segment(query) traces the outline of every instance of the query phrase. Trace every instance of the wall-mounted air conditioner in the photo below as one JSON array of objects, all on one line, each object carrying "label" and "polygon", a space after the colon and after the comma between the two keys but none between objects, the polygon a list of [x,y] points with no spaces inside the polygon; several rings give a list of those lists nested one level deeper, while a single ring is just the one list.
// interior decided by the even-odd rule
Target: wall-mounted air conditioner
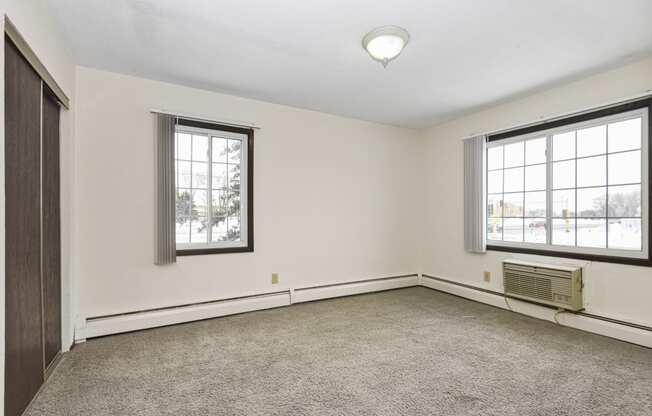
[{"label": "wall-mounted air conditioner", "polygon": [[503,265],[503,276],[504,290],[506,296],[528,301],[545,304],[574,311],[583,310],[582,289],[582,268],[573,266],[546,264],[515,260],[504,260]]}]

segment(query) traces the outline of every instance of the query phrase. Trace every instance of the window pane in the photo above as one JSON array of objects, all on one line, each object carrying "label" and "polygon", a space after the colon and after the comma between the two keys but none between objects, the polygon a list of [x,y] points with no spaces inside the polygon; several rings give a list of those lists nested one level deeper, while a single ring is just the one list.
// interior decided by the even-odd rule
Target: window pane
[{"label": "window pane", "polygon": [[577,157],[589,156],[606,153],[606,125],[602,125],[580,130],[577,131]]},{"label": "window pane", "polygon": [[212,213],[213,217],[217,218],[221,217],[225,218],[227,215],[228,199],[228,195],[227,191],[221,190],[213,190],[211,195],[212,197],[211,201],[212,207]]},{"label": "window pane", "polygon": [[547,243],[546,218],[536,218],[534,219],[525,219],[525,242],[536,243]]},{"label": "window pane", "polygon": [[207,207],[207,191],[199,190],[194,190],[193,192],[191,212],[191,243],[206,243],[207,241],[208,220],[207,216],[208,212]]},{"label": "window pane", "polygon": [[175,240],[177,244],[184,244],[190,242],[190,219],[188,218],[181,219],[177,218],[176,225],[176,230]]},{"label": "window pane", "polygon": [[208,183],[207,181],[208,175],[208,164],[201,162],[192,162],[192,188],[196,189],[197,188],[206,188]]},{"label": "window pane", "polygon": [[527,166],[525,169],[525,191],[546,190],[546,164],[541,165]]},{"label": "window pane", "polygon": [[609,221],[608,246],[611,248],[624,249],[640,251],[642,246],[641,219],[614,219]]},{"label": "window pane", "polygon": [[606,185],[606,156],[598,156],[584,159],[577,159],[577,187],[597,186]]},{"label": "window pane", "polygon": [[529,140],[525,143],[526,148],[526,165],[542,163],[546,163],[546,138],[545,137],[537,139]]},{"label": "window pane", "polygon": [[240,165],[238,164],[234,165],[230,164],[228,166],[228,189],[232,191],[240,191]]},{"label": "window pane", "polygon": [[208,212],[207,195],[207,191],[203,190],[193,190],[192,193],[191,218],[195,219],[198,217],[206,217]]},{"label": "window pane", "polygon": [[627,186],[608,187],[608,203],[609,217],[641,217],[641,185],[631,185]]},{"label": "window pane", "polygon": [[502,217],[502,194],[496,195],[487,195],[487,218],[498,217]]},{"label": "window pane", "polygon": [[232,216],[241,216],[241,207],[240,194],[235,192],[228,192],[227,216],[231,217]]},{"label": "window pane", "polygon": [[228,217],[227,219],[228,223],[228,227],[227,238],[228,241],[240,241],[241,237],[240,221],[240,217]]},{"label": "window pane", "polygon": [[226,239],[227,231],[227,219],[228,195],[226,191],[213,191],[212,193],[212,232],[211,230],[212,237],[212,241],[223,241]]},{"label": "window pane", "polygon": [[545,191],[541,192],[525,192],[525,217],[546,217],[546,192]]},{"label": "window pane", "polygon": [[189,218],[191,214],[192,194],[190,190],[177,190],[175,201],[175,213],[177,221],[182,221]]},{"label": "window pane", "polygon": [[571,159],[575,157],[575,131],[567,132],[568,133],[558,134],[553,136],[553,160],[560,160]]},{"label": "window pane", "polygon": [[509,193],[504,195],[503,217],[523,217],[523,213],[524,193]]},{"label": "window pane", "polygon": [[212,242],[227,241],[227,222],[226,217],[218,217],[213,220],[212,224],[212,229],[211,234]]},{"label": "window pane", "polygon": [[503,240],[506,241],[523,242],[523,219],[511,218],[505,218],[504,220]]},{"label": "window pane", "polygon": [[577,219],[577,247],[587,247],[606,248],[606,219]]},{"label": "window pane", "polygon": [[191,188],[191,162],[181,161],[177,161],[177,182],[176,186],[182,188]]},{"label": "window pane", "polygon": [[524,142],[518,142],[513,144],[505,145],[504,163],[505,167],[524,166]]},{"label": "window pane", "polygon": [[208,137],[203,135],[192,135],[192,161],[200,161],[204,162],[208,161]]},{"label": "window pane", "polygon": [[241,236],[240,233],[241,203],[240,198],[240,194],[236,192],[229,192],[227,211],[227,241],[240,241]]},{"label": "window pane", "polygon": [[575,219],[552,219],[552,244],[556,245],[573,246],[575,245]]},{"label": "window pane", "polygon": [[227,185],[227,165],[220,163],[213,163],[212,168],[212,189],[224,189]]},{"label": "window pane", "polygon": [[212,137],[212,162],[218,163],[227,163],[227,140],[219,137]]},{"label": "window pane", "polygon": [[487,222],[487,238],[490,240],[498,240],[498,241],[502,240],[502,218],[489,218]]},{"label": "window pane", "polygon": [[568,160],[570,161],[556,162],[553,163],[553,189],[571,188],[575,187],[575,160]]},{"label": "window pane", "polygon": [[504,169],[504,192],[515,192],[524,190],[524,168],[521,167],[519,168]]},{"label": "window pane", "polygon": [[599,188],[595,188],[577,189],[577,203],[578,217],[606,217],[606,188],[601,187]]},{"label": "window pane", "polygon": [[561,190],[559,191],[552,191],[552,199],[553,197],[552,205],[553,209],[552,216],[562,218],[570,218],[575,216],[575,190]]},{"label": "window pane", "polygon": [[618,184],[637,183],[641,182],[641,151],[631,151],[633,152],[628,152],[609,155],[609,184]]},{"label": "window pane", "polygon": [[190,243],[207,243],[207,221],[206,217],[202,216],[203,217],[199,217],[191,222],[191,236]]},{"label": "window pane", "polygon": [[488,172],[488,193],[501,193],[503,190],[503,170],[494,171]]},{"label": "window pane", "polygon": [[177,133],[176,136],[177,140],[176,153],[175,158],[183,160],[191,160],[191,137],[189,134],[181,133]]},{"label": "window pane", "polygon": [[178,190],[176,193],[175,209],[176,223],[176,243],[189,243],[190,239],[190,217],[192,198],[192,193],[188,190]]},{"label": "window pane", "polygon": [[228,163],[240,163],[241,157],[241,140],[228,140]]},{"label": "window pane", "polygon": [[616,123],[609,124],[608,129],[608,148],[609,152],[614,152],[637,149],[641,148],[641,130],[642,118],[635,118],[637,119],[628,120]]},{"label": "window pane", "polygon": [[497,169],[501,169],[503,166],[503,146],[496,146],[488,149],[487,161],[489,170]]}]

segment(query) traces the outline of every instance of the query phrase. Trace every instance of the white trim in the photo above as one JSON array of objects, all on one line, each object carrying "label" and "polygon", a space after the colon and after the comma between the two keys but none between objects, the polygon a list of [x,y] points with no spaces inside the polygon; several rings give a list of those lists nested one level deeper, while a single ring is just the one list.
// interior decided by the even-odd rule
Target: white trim
[{"label": "white trim", "polygon": [[[89,338],[188,322],[284,306],[323,299],[417,286],[423,286],[518,313],[553,322],[557,311],[554,309],[514,299],[509,300],[509,309],[503,296],[454,284],[415,275],[411,275],[378,279],[305,288],[292,289],[267,295],[257,295],[235,299],[135,313],[86,320],[85,326],[76,328],[75,333],[75,343],[83,343]],[[557,314],[557,321],[562,325],[652,348],[652,332],[641,329],[570,313]]]},{"label": "white trim", "polygon": [[[510,298],[508,307],[504,296],[486,292],[479,288],[478,290],[424,277],[420,281],[420,285],[497,307],[551,322],[555,322],[555,318],[562,326],[566,326],[640,345],[652,348],[652,332],[611,322],[571,313],[563,313],[557,314],[557,310],[550,308]],[[441,278],[447,280],[454,279]]]},{"label": "white trim", "polygon": [[79,328],[75,331],[76,343],[83,342],[88,338],[170,325],[254,311],[290,305],[289,293],[279,293],[277,294],[256,296],[188,306],[176,307],[150,311],[86,320],[86,324],[83,328]]},{"label": "white trim", "polygon": [[417,286],[419,281],[418,275],[403,276],[394,278],[378,279],[367,281],[320,286],[310,288],[294,289],[293,293],[292,302],[297,303],[307,302],[317,300],[379,291]]},{"label": "white trim", "polygon": [[95,318],[85,319],[85,325],[75,328],[75,343],[85,342],[89,338],[176,324],[278,307],[309,301],[374,292],[393,289],[417,286],[419,281],[417,274],[374,279],[364,281],[346,282],[314,287],[290,289],[275,293],[266,295],[255,294],[234,299],[217,300],[213,302],[174,307]]}]

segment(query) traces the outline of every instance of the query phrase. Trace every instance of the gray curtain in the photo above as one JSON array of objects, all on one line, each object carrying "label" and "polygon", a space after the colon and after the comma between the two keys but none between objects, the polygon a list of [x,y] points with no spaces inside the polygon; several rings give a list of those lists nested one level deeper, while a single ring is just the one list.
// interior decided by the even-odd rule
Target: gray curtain
[{"label": "gray curtain", "polygon": [[155,132],[156,154],[155,166],[156,172],[156,183],[155,210],[156,224],[155,247],[155,264],[160,265],[176,263],[175,222],[175,178],[174,153],[175,117],[164,114],[155,114],[156,120]]},{"label": "gray curtain", "polygon": [[469,252],[482,253],[486,252],[485,200],[485,168],[486,136],[479,136],[464,140],[464,249]]}]

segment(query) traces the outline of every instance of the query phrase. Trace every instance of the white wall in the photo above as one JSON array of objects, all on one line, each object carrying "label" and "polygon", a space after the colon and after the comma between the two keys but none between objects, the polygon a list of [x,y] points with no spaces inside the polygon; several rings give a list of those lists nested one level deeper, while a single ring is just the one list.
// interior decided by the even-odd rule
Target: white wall
[{"label": "white wall", "polygon": [[[481,111],[429,129],[424,133],[426,137],[424,155],[425,173],[424,204],[426,215],[421,237],[423,243],[421,257],[422,271],[427,274],[495,290],[502,291],[500,261],[513,255],[491,251],[484,255],[469,254],[463,251],[463,138],[478,134],[529,123],[540,119],[601,105],[643,93],[652,89],[652,58],[640,62]],[[652,272],[650,268],[601,263],[589,264],[585,297],[588,312],[652,326],[652,303],[649,298],[652,291]],[[484,270],[492,271],[492,281],[488,284],[483,281]]]},{"label": "white wall", "polygon": [[[76,118],[77,156],[76,219],[76,247],[79,311],[79,326],[89,317],[231,297],[296,287],[414,273],[418,262],[416,246],[417,216],[413,207],[414,195],[418,193],[420,135],[416,131],[386,126],[80,67],[77,72]],[[149,112],[153,107],[220,119],[242,120],[256,123],[263,128],[255,133],[254,191],[255,195],[255,253],[179,257],[177,265],[154,266],[154,214],[153,117]],[[280,272],[280,285],[271,285],[271,272]]]},{"label": "white wall", "polygon": [[[74,64],[62,36],[58,32],[49,14],[46,0],[0,0],[0,17],[8,16],[67,95],[73,98],[75,91],[75,75]],[[72,184],[74,168],[72,155],[74,116],[73,111],[61,111],[61,167],[62,231],[62,326],[63,347],[66,351],[73,340],[71,301],[72,284],[70,254],[71,250],[72,226],[71,218],[72,214]],[[0,415],[4,413],[4,372],[5,300],[4,296],[5,286],[5,266],[4,261],[5,245],[4,168],[4,98],[0,102],[0,179],[0,317],[0,350],[2,354],[0,361]],[[4,40],[0,46],[0,98],[4,96]]]}]

